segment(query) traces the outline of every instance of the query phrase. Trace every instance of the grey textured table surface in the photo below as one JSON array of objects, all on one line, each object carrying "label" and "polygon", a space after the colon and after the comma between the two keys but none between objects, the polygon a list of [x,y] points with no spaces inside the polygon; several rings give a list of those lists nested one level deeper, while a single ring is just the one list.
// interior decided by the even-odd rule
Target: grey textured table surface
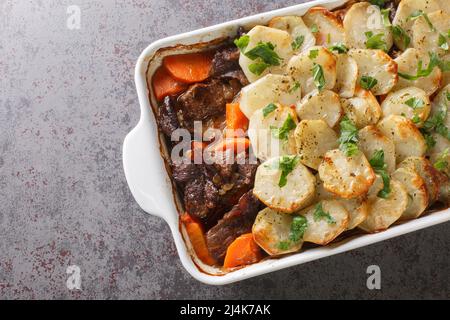
[{"label": "grey textured table surface", "polygon": [[[194,298],[276,298],[285,299],[308,298],[450,298],[449,267],[450,236],[448,223],[347,253],[223,287],[213,287],[202,284],[191,278],[182,268],[168,227],[159,219],[146,214],[137,206],[128,189],[122,169],[121,150],[124,136],[137,123],[139,112],[133,77],[134,64],[141,51],[156,39],[256,13],[301,2],[292,0],[192,0],[188,1],[174,0],[32,1],[0,0],[0,276],[0,298],[89,298],[135,298],[139,299]],[[366,286],[366,268],[373,264],[380,265],[382,274],[382,290],[369,291]],[[70,265],[78,265],[81,270],[82,290],[68,290],[66,268]],[[68,30],[66,8],[77,4],[81,10],[81,30]]]}]

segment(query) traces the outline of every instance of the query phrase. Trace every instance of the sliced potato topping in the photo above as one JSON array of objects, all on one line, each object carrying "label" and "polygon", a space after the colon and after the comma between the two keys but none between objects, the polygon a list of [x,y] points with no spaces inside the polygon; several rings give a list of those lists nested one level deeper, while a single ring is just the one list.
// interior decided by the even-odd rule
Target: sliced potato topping
[{"label": "sliced potato topping", "polygon": [[378,150],[384,150],[384,161],[387,167],[387,172],[394,172],[396,163],[395,152],[395,145],[392,139],[383,134],[377,127],[372,125],[364,128],[359,131],[359,135],[358,146],[360,150],[364,153],[367,159],[371,159]]},{"label": "sliced potato topping", "polygon": [[347,54],[338,54],[336,57],[337,61],[336,70],[337,73],[336,84],[333,90],[337,92],[341,97],[346,98],[350,98],[354,95],[357,83],[358,77],[358,66],[355,59]]},{"label": "sliced potato topping", "polygon": [[426,17],[422,16],[416,19],[412,27],[412,39],[414,48],[423,51],[424,53],[433,52],[441,56],[443,56],[448,53],[450,42],[448,38],[448,32],[450,29],[450,14],[440,10],[431,13],[427,15],[429,21],[432,21],[432,28],[428,23]]},{"label": "sliced potato topping", "polygon": [[276,17],[269,21],[268,27],[279,29],[283,30],[289,33],[293,39],[292,46],[295,52],[300,52],[305,50],[315,45],[316,41],[315,37],[309,28],[305,24],[300,16],[285,16],[281,17]]},{"label": "sliced potato topping", "polygon": [[329,45],[340,44],[345,43],[344,30],[343,26],[340,20],[335,13],[329,11],[325,8],[321,7],[313,7],[307,11],[307,13],[303,16],[303,20],[308,27],[312,30],[315,36],[317,45]]},{"label": "sliced potato topping", "polygon": [[329,127],[333,128],[338,123],[340,119],[343,114],[343,112],[339,98],[339,95],[329,90],[314,90],[303,98],[297,105],[297,113],[302,120],[323,120],[327,123]]},{"label": "sliced potato topping", "polygon": [[353,122],[358,128],[362,128],[368,125],[372,125],[377,123],[381,116],[381,108],[376,98],[370,91],[362,89],[358,87],[355,92],[355,96],[351,98],[341,98],[341,104],[343,108],[345,113]]}]

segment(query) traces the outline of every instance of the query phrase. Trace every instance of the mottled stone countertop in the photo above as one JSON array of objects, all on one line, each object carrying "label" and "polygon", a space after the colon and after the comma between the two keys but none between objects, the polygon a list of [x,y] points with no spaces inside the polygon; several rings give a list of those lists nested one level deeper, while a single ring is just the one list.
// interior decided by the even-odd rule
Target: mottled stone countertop
[{"label": "mottled stone countertop", "polygon": [[[122,143],[125,136],[138,121],[139,109],[133,78],[134,64],[141,51],[154,40],[171,35],[301,2],[293,0],[96,0],[34,0],[28,1],[0,0],[0,291],[1,299],[32,298],[91,299],[96,298],[179,299],[262,298],[296,299],[301,298],[450,298],[449,279],[450,223],[443,224],[368,247],[223,287],[206,286],[191,278],[181,265],[168,227],[164,222],[143,212],[132,198],[125,179],[122,166]],[[381,266],[382,290],[368,290],[366,269],[369,265]],[[68,265],[78,265],[81,271],[81,290],[69,290],[66,286]],[[81,14],[80,29],[71,30],[67,26],[67,7],[77,4]]]}]

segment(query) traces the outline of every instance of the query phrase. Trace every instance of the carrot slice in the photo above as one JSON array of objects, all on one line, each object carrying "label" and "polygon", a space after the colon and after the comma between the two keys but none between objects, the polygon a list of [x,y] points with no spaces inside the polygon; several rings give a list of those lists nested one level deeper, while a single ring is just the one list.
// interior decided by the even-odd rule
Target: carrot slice
[{"label": "carrot slice", "polygon": [[198,258],[204,263],[208,265],[213,265],[217,262],[212,257],[209,252],[206,242],[205,236],[201,224],[195,221],[189,214],[186,213],[181,216],[181,220],[185,226],[188,235],[194,250]]},{"label": "carrot slice", "polygon": [[217,143],[213,148],[214,151],[220,151],[233,150],[236,152],[240,152],[244,151],[248,149],[250,145],[250,142],[248,138],[238,137],[236,138],[226,138]]},{"label": "carrot slice", "polygon": [[261,260],[262,258],[261,250],[254,240],[252,233],[242,235],[237,238],[228,246],[224,262],[224,268],[231,268],[250,264],[255,263]]},{"label": "carrot slice", "polygon": [[154,74],[152,80],[153,90],[157,100],[159,101],[163,100],[164,97],[178,93],[186,89],[187,85],[178,81],[171,76],[166,69],[162,66],[162,67],[158,68]]},{"label": "carrot slice", "polygon": [[208,78],[211,70],[213,57],[211,53],[205,53],[201,52],[199,53],[193,53],[178,55],[168,56],[163,59],[163,64],[171,75],[177,80],[181,82],[187,83],[191,83],[200,82]]},{"label": "carrot slice", "polygon": [[226,126],[227,132],[226,130],[227,137],[231,137],[242,136],[242,133],[248,129],[249,119],[241,112],[239,103],[227,103],[226,106]]}]

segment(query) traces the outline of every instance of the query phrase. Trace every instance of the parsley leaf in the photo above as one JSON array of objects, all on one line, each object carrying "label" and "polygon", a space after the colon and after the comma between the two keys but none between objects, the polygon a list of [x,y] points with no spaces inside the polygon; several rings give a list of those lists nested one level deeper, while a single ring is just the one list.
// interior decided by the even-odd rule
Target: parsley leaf
[{"label": "parsley leaf", "polygon": [[405,101],[405,104],[410,107],[414,110],[415,110],[424,106],[424,104],[425,104],[423,100],[415,97],[413,97]]},{"label": "parsley leaf", "polygon": [[258,76],[262,74],[270,65],[263,62],[257,62],[249,65],[249,70],[254,74],[258,75]]},{"label": "parsley leaf", "polygon": [[419,59],[417,71],[415,75],[403,74],[405,73],[398,72],[398,75],[403,78],[407,80],[413,81],[417,80],[422,77],[426,77],[430,75],[433,71],[436,66],[439,66],[439,60],[436,54],[430,53],[429,52],[430,60],[430,61],[427,68],[423,69],[423,61]]},{"label": "parsley leaf", "polygon": [[311,32],[313,33],[317,33],[319,30],[317,24],[313,24],[310,29]]},{"label": "parsley leaf", "polygon": [[312,49],[314,50],[310,50],[308,58],[309,57],[310,59],[314,59],[317,58],[318,54],[319,54],[319,50],[317,49]]},{"label": "parsley leaf", "polygon": [[427,120],[425,122],[422,129],[422,132],[427,132],[425,133],[431,134],[433,130],[434,131],[436,132],[447,139],[450,140],[450,131],[445,125],[445,118],[446,120],[448,110],[446,105],[443,105],[437,113]]},{"label": "parsley leaf", "polygon": [[274,137],[281,140],[286,140],[288,139],[288,135],[290,131],[296,128],[296,124],[293,119],[290,113],[288,115],[282,126],[283,127],[278,128],[273,126],[271,126],[272,132]]},{"label": "parsley leaf", "polygon": [[360,86],[364,89],[369,90],[371,89],[378,83],[377,79],[374,78],[369,76],[362,76],[360,80]]},{"label": "parsley leaf", "polygon": [[264,107],[262,111],[263,111],[263,116],[264,118],[268,116],[271,113],[277,109],[277,106],[273,103],[268,104],[266,107]]},{"label": "parsley leaf", "polygon": [[305,39],[306,38],[302,35],[297,37],[296,37],[294,41],[291,44],[293,50],[298,50],[302,45]]},{"label": "parsley leaf", "polygon": [[287,176],[292,172],[299,161],[301,159],[297,156],[282,156],[279,161],[278,164],[278,169],[281,170],[281,175],[278,184],[280,188],[284,187],[287,183]]},{"label": "parsley leaf", "polygon": [[369,49],[379,49],[385,51],[387,51],[387,45],[384,39],[384,33],[381,33],[374,35],[372,31],[364,32],[367,39],[366,43],[366,47]]},{"label": "parsley leaf", "polygon": [[255,60],[259,58],[266,64],[275,66],[279,66],[282,60],[275,51],[274,52],[275,47],[272,43],[268,42],[262,43],[264,42],[259,42],[256,46],[249,50],[250,51],[245,52],[245,56],[252,60]]},{"label": "parsley leaf", "polygon": [[289,239],[293,242],[297,242],[303,239],[304,234],[308,226],[308,224],[307,219],[303,216],[295,216],[291,224]]},{"label": "parsley leaf", "polygon": [[380,8],[384,6],[385,4],[385,0],[369,0],[369,1],[371,4],[379,6]]},{"label": "parsley leaf", "polygon": [[436,30],[432,23],[431,22],[428,16],[425,12],[421,10],[418,10],[414,12],[407,18],[407,21],[413,21],[421,17],[424,17],[425,20],[432,31],[434,31]]},{"label": "parsley leaf", "polygon": [[442,171],[446,170],[448,166],[448,162],[447,160],[449,153],[449,148],[447,148],[439,155],[434,164],[434,166],[437,170]]},{"label": "parsley leaf", "polygon": [[331,46],[328,48],[332,51],[335,51],[339,53],[347,53],[349,49],[343,44],[337,44],[332,46]]},{"label": "parsley leaf", "polygon": [[250,40],[250,37],[248,35],[244,35],[239,38],[234,40],[234,44],[242,51],[244,51],[248,45]]},{"label": "parsley leaf", "polygon": [[323,70],[321,65],[314,63],[312,70],[314,83],[315,85],[318,89],[320,92],[325,86],[326,82]]},{"label": "parsley leaf", "polygon": [[429,150],[435,146],[436,145],[436,141],[432,135],[432,134],[425,130],[426,129],[420,128],[420,130],[423,136],[424,136],[425,142],[427,146],[427,150]]},{"label": "parsley leaf", "polygon": [[358,130],[353,122],[345,115],[340,124],[340,136],[339,140],[340,146],[340,150],[344,152],[346,156],[350,156],[355,155],[358,151],[357,143],[358,141]]},{"label": "parsley leaf", "polygon": [[381,9],[381,14],[384,26],[387,27],[391,27],[392,25],[390,21],[389,15],[391,10],[392,9]]},{"label": "parsley leaf", "polygon": [[277,246],[278,248],[279,249],[284,251],[289,249],[291,244],[291,242],[289,241],[283,241],[279,242]]},{"label": "parsley leaf", "polygon": [[408,47],[411,41],[411,39],[410,37],[403,28],[397,25],[393,25],[392,28],[393,36],[396,40],[401,42],[406,48]]},{"label": "parsley leaf", "polygon": [[448,51],[449,49],[449,45],[446,38],[443,34],[439,34],[438,42],[438,46],[442,49]]},{"label": "parsley leaf", "polygon": [[376,173],[380,175],[382,177],[383,183],[384,186],[382,190],[381,189],[377,195],[377,196],[384,199],[388,197],[390,192],[391,192],[390,187],[390,178],[388,173],[387,172],[387,166],[384,160],[384,152],[382,149],[375,151],[372,157],[369,161],[370,164]]},{"label": "parsley leaf", "polygon": [[290,93],[294,93],[293,92],[298,90],[300,87],[300,83],[298,81],[294,82],[294,85],[290,88],[288,92]]},{"label": "parsley leaf", "polygon": [[315,210],[313,214],[314,221],[317,222],[323,219],[325,219],[326,220],[328,224],[336,224],[336,220],[327,212],[324,211],[322,205],[322,203],[318,203],[315,208]]}]

